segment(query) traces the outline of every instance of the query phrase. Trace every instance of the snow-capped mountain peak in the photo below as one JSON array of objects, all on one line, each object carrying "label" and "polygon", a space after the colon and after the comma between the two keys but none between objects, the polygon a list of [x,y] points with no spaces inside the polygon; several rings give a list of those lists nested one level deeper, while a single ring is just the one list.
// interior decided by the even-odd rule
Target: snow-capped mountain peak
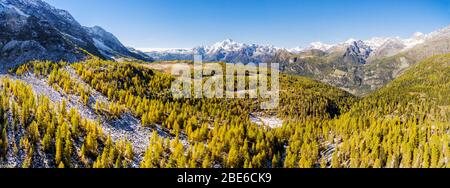
[{"label": "snow-capped mountain peak", "polygon": [[235,41],[231,39],[227,39],[220,42],[218,42],[209,47],[206,47],[207,51],[210,52],[217,52],[222,50],[229,51],[238,50],[248,46],[242,43],[235,42]]},{"label": "snow-capped mountain peak", "polygon": [[192,60],[193,53],[203,55],[206,61],[218,61],[233,62],[240,60],[247,62],[251,61],[262,62],[269,57],[274,55],[280,50],[284,50],[293,53],[299,53],[311,50],[319,50],[328,53],[336,52],[343,53],[354,54],[360,58],[362,64],[369,56],[386,57],[410,49],[418,45],[423,43],[434,35],[441,35],[450,32],[450,25],[449,27],[442,29],[431,34],[425,34],[418,32],[414,33],[411,37],[406,39],[399,37],[374,37],[367,40],[362,40],[351,38],[342,42],[334,44],[329,44],[322,42],[314,42],[306,47],[298,47],[289,49],[276,47],[267,45],[247,44],[237,42],[231,39],[227,39],[216,43],[210,46],[200,46],[195,48],[189,49],[152,50],[146,50],[150,56],[158,60],[175,60],[179,59],[183,60],[187,59]]},{"label": "snow-capped mountain peak", "polygon": [[406,46],[405,49],[409,49],[414,47],[415,46],[424,42],[427,36],[427,35],[424,34],[420,32],[415,32],[412,37],[408,39],[404,39],[402,40],[405,46]]},{"label": "snow-capped mountain peak", "polygon": [[218,42],[214,45],[213,46],[217,45],[222,46],[237,45],[242,45],[242,44],[237,42],[232,39],[225,39],[225,40]]},{"label": "snow-capped mountain peak", "polygon": [[330,48],[334,46],[334,45],[327,44],[320,42],[315,42],[311,43],[309,48],[307,49],[315,49],[325,51],[329,50]]},{"label": "snow-capped mountain peak", "polygon": [[157,60],[192,60],[194,54],[203,55],[205,61],[216,61],[233,62],[250,63],[248,62],[259,63],[268,60],[275,55],[279,48],[272,46],[268,46],[252,44],[248,44],[237,42],[231,39],[227,39],[216,43],[210,46],[201,46],[190,49],[176,49],[150,50],[146,50],[147,54]]},{"label": "snow-capped mountain peak", "polygon": [[298,48],[287,50],[294,53],[298,53],[305,50],[318,49],[316,50],[328,51],[334,49],[339,49],[346,48],[350,46],[357,45],[360,47],[363,46],[367,49],[370,48],[370,51],[376,51],[386,46],[390,46],[394,44],[398,46],[402,46],[402,50],[406,50],[414,47],[419,44],[423,43],[429,35],[424,34],[419,32],[415,32],[410,38],[404,39],[400,37],[374,37],[370,39],[366,40],[359,40],[352,38],[340,43],[334,44],[329,44],[318,42],[311,43],[309,47],[305,48]]},{"label": "snow-capped mountain peak", "polygon": [[356,39],[352,38],[349,39],[344,42],[344,44],[348,44],[348,45],[352,44],[357,41]]},{"label": "snow-capped mountain peak", "polygon": [[305,50],[305,48],[301,47],[296,47],[294,48],[288,49],[284,49],[287,51],[293,53],[299,53]]},{"label": "snow-capped mountain peak", "polygon": [[426,35],[420,32],[416,32],[414,33],[412,38],[419,40],[421,39],[425,39],[426,37]]},{"label": "snow-capped mountain peak", "polygon": [[390,40],[392,40],[392,38],[375,37],[374,37],[370,39],[365,41],[364,42],[368,45],[374,50],[376,50],[384,44]]}]

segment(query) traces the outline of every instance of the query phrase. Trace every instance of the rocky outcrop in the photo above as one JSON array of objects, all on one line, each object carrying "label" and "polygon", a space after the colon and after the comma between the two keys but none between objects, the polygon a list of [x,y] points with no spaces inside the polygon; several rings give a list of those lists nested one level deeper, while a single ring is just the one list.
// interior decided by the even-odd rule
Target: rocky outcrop
[{"label": "rocky outcrop", "polygon": [[47,21],[38,18],[34,16],[28,16],[26,17],[14,11],[7,11],[0,12],[0,65],[3,70],[24,62],[37,59],[44,60],[58,61],[62,60],[71,62],[83,59],[85,56],[75,44],[65,38],[63,34],[61,33]]},{"label": "rocky outcrop", "polygon": [[93,40],[95,45],[99,50],[102,55],[108,57],[112,59],[125,58],[132,58],[140,60],[148,61],[152,61],[152,58],[144,54],[137,52],[132,51],[127,48],[112,34],[108,32],[102,28],[98,26],[92,27],[85,27],[85,29]]},{"label": "rocky outcrop", "polygon": [[[111,34],[102,29],[101,35],[92,35],[91,29],[87,29],[79,24],[67,11],[54,8],[47,3],[40,0],[0,0],[0,67],[3,72],[8,68],[33,60],[67,61],[71,62],[83,60],[89,54],[106,59],[115,59],[112,57],[127,57],[146,61],[150,61],[150,58],[131,52],[126,48]],[[104,43],[107,48],[113,49],[114,53],[105,53],[104,49],[99,47],[98,43],[99,41]]]}]

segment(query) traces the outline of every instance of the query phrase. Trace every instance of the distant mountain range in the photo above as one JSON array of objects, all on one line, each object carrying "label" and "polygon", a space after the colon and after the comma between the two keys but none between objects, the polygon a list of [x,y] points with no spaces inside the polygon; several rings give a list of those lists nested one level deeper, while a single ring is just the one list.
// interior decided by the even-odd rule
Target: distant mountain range
[{"label": "distant mountain range", "polygon": [[280,50],[271,61],[280,63],[281,70],[286,73],[307,76],[346,90],[354,94],[363,95],[380,88],[399,76],[412,65],[428,57],[435,55],[449,53],[450,51],[450,26],[426,35],[417,33],[410,39],[392,38],[375,38],[366,41],[356,40],[350,40],[346,42],[334,45],[330,45],[325,49],[310,48],[295,52],[287,50]]},{"label": "distant mountain range", "polygon": [[405,39],[398,37],[377,37],[366,40],[362,40],[350,39],[344,42],[336,44],[327,44],[319,42],[310,43],[311,45],[303,48],[299,47],[291,49],[282,48],[252,44],[239,43],[229,39],[217,43],[211,46],[205,46],[189,49],[172,49],[148,51],[147,54],[156,60],[164,61],[167,60],[192,60],[194,54],[204,55],[204,61],[214,62],[218,61],[230,63],[245,63],[278,62],[282,71],[286,73],[306,76],[341,88],[358,95],[363,95],[380,87],[397,77],[404,71],[417,62],[425,58],[433,55],[450,53],[450,26],[428,34],[416,32],[411,38]]},{"label": "distant mountain range", "polygon": [[103,29],[97,26],[91,28],[82,26],[73,18],[69,12],[55,8],[41,0],[0,0],[0,65],[6,68],[32,60],[36,59],[58,61],[62,60],[71,62],[81,60],[86,57],[86,52],[105,59],[119,59],[124,58],[137,59],[145,61],[151,61],[152,59],[146,55],[133,52],[123,46],[117,38]]},{"label": "distant mountain range", "polygon": [[362,40],[350,39],[344,42],[335,44],[327,44],[320,42],[313,42],[307,47],[298,47],[289,49],[266,45],[249,44],[241,43],[228,39],[216,43],[210,46],[201,46],[189,49],[151,49],[143,50],[148,55],[157,60],[192,60],[194,54],[203,55],[206,61],[221,61],[231,63],[247,63],[251,62],[256,63],[264,62],[269,60],[279,52],[284,51],[295,54],[306,52],[313,50],[318,50],[329,53],[337,51],[341,51],[348,48],[355,53],[362,53],[363,58],[366,59],[370,56],[390,56],[414,47],[425,42],[426,38],[431,38],[432,34],[428,35],[418,32],[416,32],[411,38],[405,39],[398,37],[375,37],[368,40]]},{"label": "distant mountain range", "polygon": [[240,62],[246,64],[251,62],[255,63],[259,63],[264,62],[270,60],[276,53],[280,49],[272,46],[257,45],[255,44],[249,44],[239,43],[234,41],[230,39],[226,39],[211,46],[203,46],[197,47],[190,49],[178,49],[156,50],[150,50],[145,53],[156,60],[193,60],[193,54],[202,55],[204,61],[213,62],[233,62],[238,63]]}]

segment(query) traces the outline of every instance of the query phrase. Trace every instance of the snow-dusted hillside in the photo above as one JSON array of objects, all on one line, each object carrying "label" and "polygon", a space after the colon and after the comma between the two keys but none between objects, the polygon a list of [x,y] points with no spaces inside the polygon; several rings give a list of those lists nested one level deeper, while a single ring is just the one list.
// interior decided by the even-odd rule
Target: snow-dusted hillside
[{"label": "snow-dusted hillside", "polygon": [[93,38],[94,44],[99,50],[101,54],[111,59],[126,58],[133,58],[146,61],[152,61],[152,59],[146,55],[138,52],[134,50],[131,50],[123,45],[115,36],[99,26],[95,26],[93,27],[85,27],[86,30],[91,38]]}]

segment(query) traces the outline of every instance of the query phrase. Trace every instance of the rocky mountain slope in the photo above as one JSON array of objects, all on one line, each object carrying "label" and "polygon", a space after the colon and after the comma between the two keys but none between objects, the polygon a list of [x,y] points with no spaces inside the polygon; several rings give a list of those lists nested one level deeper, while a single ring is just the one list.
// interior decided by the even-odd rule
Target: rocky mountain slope
[{"label": "rocky mountain slope", "polygon": [[[342,138],[332,156],[331,167],[371,167],[404,168],[450,168],[448,161],[450,154],[449,149],[450,107],[449,97],[450,93],[450,54],[431,56],[413,65],[403,74],[385,86],[363,98],[352,106],[350,111],[342,115],[332,123],[338,131],[337,138]],[[384,155],[390,153],[388,157]]]},{"label": "rocky mountain slope", "polygon": [[146,55],[139,52],[135,50],[131,50],[126,47],[112,34],[108,32],[102,28],[98,26],[92,27],[85,27],[85,29],[88,33],[88,34],[93,40],[95,45],[99,50],[101,54],[112,59],[127,58],[132,58],[140,60],[148,61],[152,61],[152,59]]},{"label": "rocky mountain slope", "polygon": [[84,59],[86,55],[85,51],[96,56],[107,59],[113,59],[117,57],[128,57],[148,61],[152,59],[135,53],[130,51],[126,48],[112,35],[103,30],[98,29],[98,27],[88,28],[81,26],[67,11],[55,8],[41,0],[0,0],[0,64],[3,69],[11,67],[35,59],[57,61],[62,60],[72,62],[78,61]]},{"label": "rocky mountain slope", "polygon": [[279,51],[271,61],[280,63],[281,70],[287,73],[307,76],[330,84],[341,88],[358,95],[363,95],[383,86],[400,75],[412,65],[427,57],[434,55],[450,53],[450,27],[425,35],[417,33],[410,39],[390,38],[381,39],[381,38],[364,41],[355,41],[347,42],[332,46],[325,50],[315,49],[308,49],[295,53],[285,50]]}]

